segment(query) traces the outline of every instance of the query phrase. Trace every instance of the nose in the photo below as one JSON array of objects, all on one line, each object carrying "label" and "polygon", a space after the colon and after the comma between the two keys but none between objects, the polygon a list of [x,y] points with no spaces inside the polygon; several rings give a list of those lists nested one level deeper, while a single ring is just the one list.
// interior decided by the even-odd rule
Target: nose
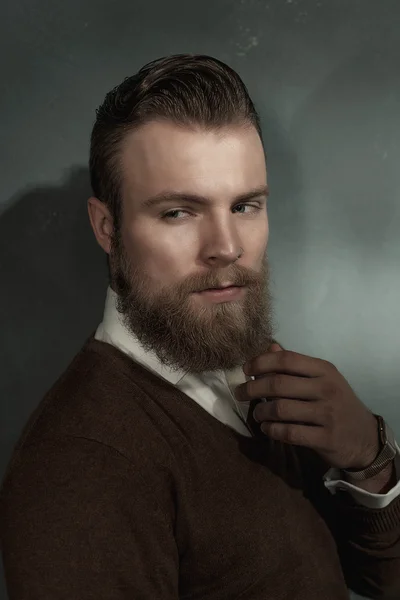
[{"label": "nose", "polygon": [[218,268],[225,267],[239,259],[241,242],[235,224],[229,221],[229,216],[228,221],[220,222],[208,223],[207,238],[202,248],[202,261],[212,267]]}]

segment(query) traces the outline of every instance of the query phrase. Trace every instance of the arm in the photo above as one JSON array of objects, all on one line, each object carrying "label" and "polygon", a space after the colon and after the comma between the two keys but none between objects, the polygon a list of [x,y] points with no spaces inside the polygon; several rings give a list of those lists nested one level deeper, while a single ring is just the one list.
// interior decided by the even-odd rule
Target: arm
[{"label": "arm", "polygon": [[92,440],[82,438],[66,437],[61,440],[42,442],[24,449],[23,454],[5,482],[2,493],[0,531],[6,580],[10,600],[93,600],[131,600],[136,597],[145,600],[176,600],[178,596],[178,555],[173,533],[174,508],[167,474],[161,471],[147,472],[140,465],[134,466],[114,449]]},{"label": "arm", "polygon": [[311,450],[297,447],[296,451],[299,457],[304,480],[305,493],[327,524],[337,543],[343,571],[348,585],[352,590],[361,595],[384,600],[395,600],[400,598],[400,498],[399,495],[383,508],[369,508],[358,503],[348,491],[340,491],[333,495],[324,485],[323,476],[330,467]]}]

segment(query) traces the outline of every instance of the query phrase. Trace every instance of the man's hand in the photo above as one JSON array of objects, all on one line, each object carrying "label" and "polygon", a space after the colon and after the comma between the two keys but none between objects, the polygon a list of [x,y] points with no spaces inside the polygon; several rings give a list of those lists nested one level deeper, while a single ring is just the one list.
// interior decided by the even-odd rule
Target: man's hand
[{"label": "man's hand", "polygon": [[377,422],[373,414],[357,397],[346,380],[332,364],[326,361],[282,349],[279,345],[274,343],[268,352],[246,363],[243,369],[245,374],[260,377],[236,387],[236,394],[239,401],[246,401],[256,398],[266,398],[272,400],[258,404],[254,411],[254,418],[261,423],[261,430],[272,438],[286,443],[309,447],[314,450],[331,466],[341,469],[363,469],[371,464],[379,452],[379,439]]}]

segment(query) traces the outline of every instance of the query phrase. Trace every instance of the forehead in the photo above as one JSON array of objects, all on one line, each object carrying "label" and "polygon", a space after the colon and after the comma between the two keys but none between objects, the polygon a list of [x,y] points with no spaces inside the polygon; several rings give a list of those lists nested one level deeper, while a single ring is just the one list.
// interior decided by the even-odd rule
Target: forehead
[{"label": "forehead", "polygon": [[247,192],[249,188],[253,188],[266,183],[265,157],[261,141],[254,127],[232,126],[210,131],[179,126],[169,122],[150,122],[129,134],[124,141],[121,153],[122,181],[123,198],[140,201],[152,195],[168,191],[195,193],[210,197],[228,197]]}]

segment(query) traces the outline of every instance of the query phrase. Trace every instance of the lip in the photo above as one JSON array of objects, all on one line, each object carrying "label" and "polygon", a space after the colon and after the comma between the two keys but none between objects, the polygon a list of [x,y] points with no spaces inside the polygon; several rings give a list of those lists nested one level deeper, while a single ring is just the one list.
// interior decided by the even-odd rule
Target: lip
[{"label": "lip", "polygon": [[205,298],[214,302],[221,302],[232,301],[240,298],[244,292],[245,288],[244,286],[237,286],[232,285],[228,286],[224,286],[223,288],[215,289],[207,289],[199,292],[195,292],[195,294],[201,297]]},{"label": "lip", "polygon": [[218,286],[218,289],[224,289],[230,287],[240,287],[242,286],[238,286],[233,282],[225,282],[220,285],[222,286]]},{"label": "lip", "polygon": [[244,286],[240,286],[232,282],[223,282],[221,285],[213,287],[214,288],[209,288],[201,290],[197,290],[196,294],[197,293],[200,293],[204,291],[215,290],[213,289],[219,290],[232,287],[242,287]]}]

